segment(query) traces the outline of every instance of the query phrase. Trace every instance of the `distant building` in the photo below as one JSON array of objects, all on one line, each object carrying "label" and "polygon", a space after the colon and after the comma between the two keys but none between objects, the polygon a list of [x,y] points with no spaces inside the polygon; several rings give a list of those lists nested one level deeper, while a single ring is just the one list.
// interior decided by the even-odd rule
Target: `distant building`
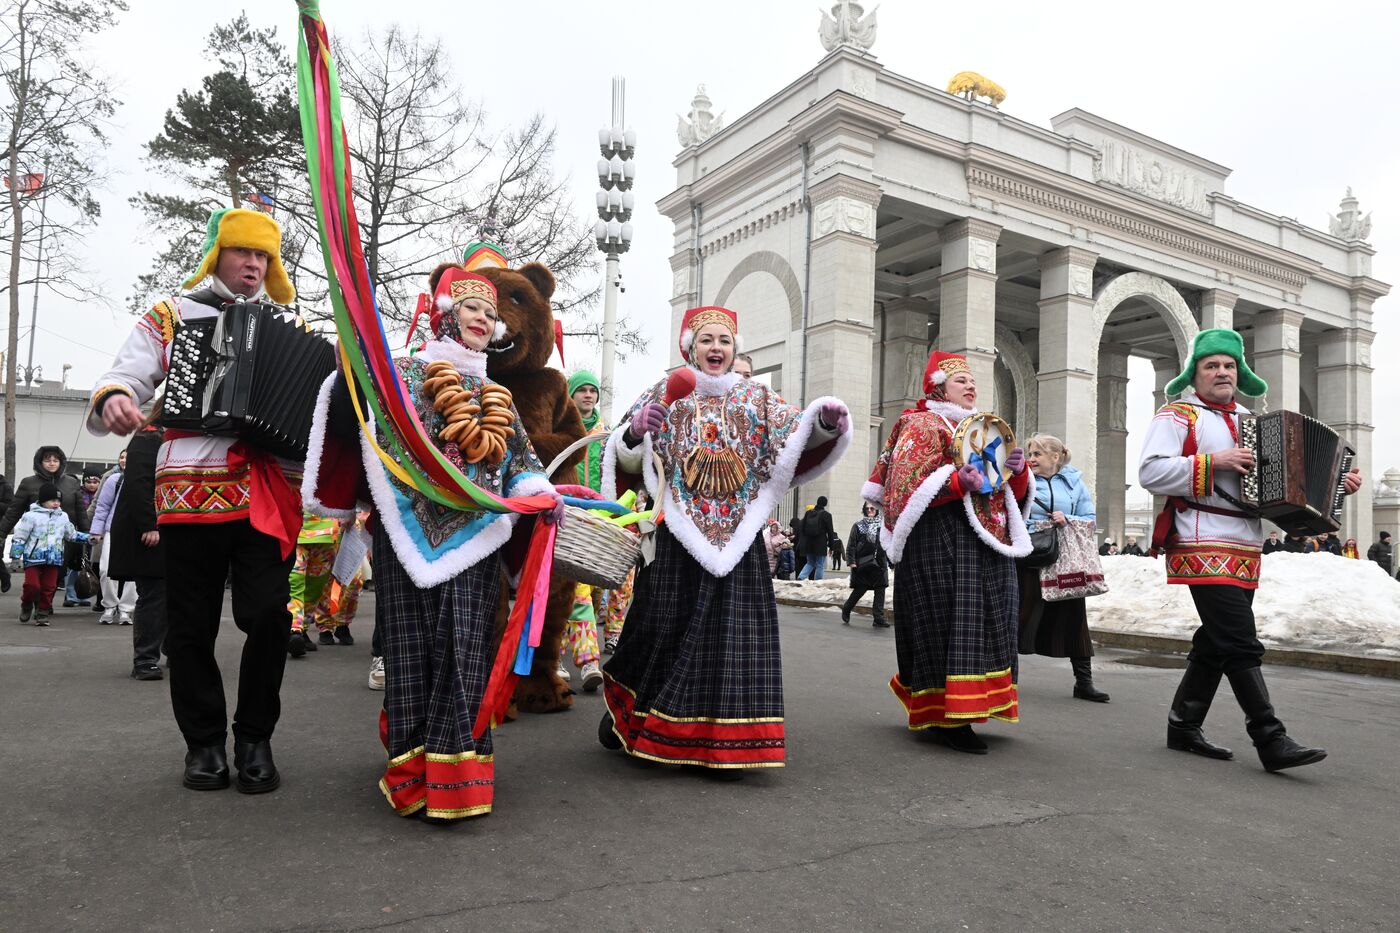
[{"label": "distant building", "polygon": [[[119,454],[126,446],[128,438],[112,435],[97,437],[88,432],[84,424],[90,390],[68,388],[56,383],[42,383],[36,386],[16,386],[16,455],[15,476],[6,477],[12,484],[32,473],[33,454],[42,445],[52,445],[61,448],[68,457],[69,472],[80,474],[85,465],[100,466],[105,468],[115,463]],[[0,403],[4,397],[4,386],[0,381]],[[4,424],[0,423],[0,435]]]}]

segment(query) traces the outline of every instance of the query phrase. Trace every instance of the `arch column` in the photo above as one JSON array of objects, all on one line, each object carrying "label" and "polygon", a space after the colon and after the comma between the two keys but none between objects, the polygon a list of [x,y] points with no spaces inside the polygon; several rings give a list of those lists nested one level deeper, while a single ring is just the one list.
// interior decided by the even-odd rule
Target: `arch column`
[{"label": "arch column", "polygon": [[877,435],[872,437],[872,445],[877,453],[894,422],[902,412],[923,397],[922,380],[929,353],[929,324],[933,303],[921,298],[902,298],[885,303],[881,320],[877,321],[876,372],[883,374],[874,414],[882,420]]},{"label": "arch column", "polygon": [[1126,505],[1127,465],[1126,461],[1127,423],[1128,348],[1117,344],[1104,344],[1100,347],[1097,383],[1098,393],[1097,465],[1095,494],[1098,529],[1103,536],[1121,544],[1123,540]]},{"label": "arch column", "polygon": [[1085,477],[1096,477],[1096,411],[1094,373],[1097,367],[1098,332],[1095,325],[1092,274],[1098,255],[1077,247],[1066,247],[1044,254],[1041,258],[1038,395],[1038,430],[1060,437],[1067,444]]},{"label": "arch column", "polygon": [[1302,312],[1289,309],[1278,309],[1258,313],[1254,319],[1255,338],[1253,370],[1268,384],[1267,405],[1269,410],[1284,410],[1298,411],[1300,407],[1300,362],[1301,354],[1300,331],[1305,316]]},{"label": "arch column", "polygon": [[1200,322],[1201,329],[1233,329],[1233,311],[1239,295],[1220,289],[1211,289],[1202,292]]},{"label": "arch column", "polygon": [[996,244],[1002,229],[996,225],[972,218],[965,218],[941,228],[942,250],[939,311],[940,319],[939,350],[965,355],[977,382],[979,410],[994,411],[996,405],[994,372],[996,307]]},{"label": "arch column", "polygon": [[1371,373],[1371,346],[1375,333],[1367,328],[1349,327],[1326,332],[1318,338],[1317,395],[1317,417],[1331,426],[1356,451],[1354,465],[1362,470],[1364,482],[1356,494],[1346,498],[1341,517],[1341,538],[1355,537],[1359,544],[1371,542],[1373,537],[1372,490],[1378,477],[1372,474],[1373,463],[1371,455],[1373,427]]},{"label": "arch column", "polygon": [[[1171,359],[1154,359],[1153,363],[1154,371],[1154,413],[1162,408],[1167,402],[1166,387],[1181,370],[1181,365],[1178,361]],[[1165,504],[1165,497],[1158,495],[1153,495],[1153,521]],[[1137,464],[1131,466],[1136,477]],[[1144,551],[1147,546],[1144,542]]]},{"label": "arch column", "polygon": [[[826,395],[844,400],[852,414],[851,452],[821,477],[801,489],[802,502],[813,502],[820,494],[828,497],[831,512],[841,520],[859,514],[859,491],[871,468],[867,453],[871,447],[874,332],[874,306],[876,209],[882,193],[878,186],[846,175],[836,175],[813,186],[810,191],[813,216],[805,382],[805,403]],[[794,386],[785,395],[794,405],[800,400]]]}]

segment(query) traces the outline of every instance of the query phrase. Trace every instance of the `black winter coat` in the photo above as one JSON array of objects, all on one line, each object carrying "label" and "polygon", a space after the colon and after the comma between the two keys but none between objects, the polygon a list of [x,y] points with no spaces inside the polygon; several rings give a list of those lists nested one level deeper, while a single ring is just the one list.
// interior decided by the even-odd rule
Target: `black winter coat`
[{"label": "black winter coat", "polygon": [[[34,456],[34,474],[23,479],[16,490],[0,523],[0,542],[12,532],[19,519],[37,499],[42,485],[47,482],[53,482],[59,489],[61,506],[78,531],[87,532],[89,528],[89,520],[81,498],[81,483],[77,477],[65,474],[68,461],[65,453],[59,447],[46,445],[39,447]],[[60,461],[58,470],[52,475],[43,469],[42,460],[49,453],[55,453]]]},{"label": "black winter coat", "polygon": [[142,533],[157,530],[154,494],[154,479],[157,456],[162,442],[162,432],[158,430],[142,430],[133,437],[127,448],[127,465],[120,477],[113,480],[122,482],[117,494],[105,547],[111,548],[108,566],[108,574],[113,580],[131,581],[139,577],[164,577],[164,541],[151,548],[141,542]]},{"label": "black winter coat", "polygon": [[[799,552],[807,558],[817,555],[825,556],[829,548],[829,543],[834,534],[832,518],[829,512],[824,509],[814,507],[803,515],[799,520]],[[809,517],[815,516],[816,521],[809,521]]]},{"label": "black winter coat", "polygon": [[846,558],[851,567],[850,576],[851,588],[880,589],[888,587],[887,558],[879,541],[871,542],[869,538],[860,532],[860,522],[852,524],[846,545]]}]

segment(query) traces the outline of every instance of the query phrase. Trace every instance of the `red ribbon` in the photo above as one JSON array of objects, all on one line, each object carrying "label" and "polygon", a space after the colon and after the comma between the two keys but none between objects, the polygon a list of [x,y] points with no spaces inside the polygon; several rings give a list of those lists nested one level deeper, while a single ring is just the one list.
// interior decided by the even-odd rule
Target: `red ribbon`
[{"label": "red ribbon", "polygon": [[251,524],[256,529],[280,541],[283,560],[294,550],[302,522],[301,501],[272,455],[258,448],[250,448],[239,440],[228,449],[227,464],[233,471],[248,467]]},{"label": "red ribbon", "polygon": [[551,571],[557,525],[536,519],[514,605],[500,642],[472,731],[473,737],[479,739],[487,730],[504,721],[518,678],[513,669],[521,638],[530,639],[530,644],[538,647],[547,596],[547,586]]}]

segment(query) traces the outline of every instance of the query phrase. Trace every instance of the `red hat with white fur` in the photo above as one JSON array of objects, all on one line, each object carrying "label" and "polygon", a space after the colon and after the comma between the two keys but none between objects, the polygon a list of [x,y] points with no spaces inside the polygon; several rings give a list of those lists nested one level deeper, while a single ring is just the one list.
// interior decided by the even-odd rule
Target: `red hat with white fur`
[{"label": "red hat with white fur", "polygon": [[742,342],[738,330],[737,314],[733,311],[719,306],[704,306],[687,310],[683,316],[679,347],[682,357],[686,362],[690,362],[689,352],[693,344],[696,334],[704,327],[711,324],[720,324],[729,329],[734,338],[736,352],[742,352]]},{"label": "red hat with white fur", "polygon": [[923,386],[926,397],[932,394],[935,387],[943,384],[953,375],[960,372],[971,372],[968,362],[964,356],[935,350],[931,353],[925,370]]}]

